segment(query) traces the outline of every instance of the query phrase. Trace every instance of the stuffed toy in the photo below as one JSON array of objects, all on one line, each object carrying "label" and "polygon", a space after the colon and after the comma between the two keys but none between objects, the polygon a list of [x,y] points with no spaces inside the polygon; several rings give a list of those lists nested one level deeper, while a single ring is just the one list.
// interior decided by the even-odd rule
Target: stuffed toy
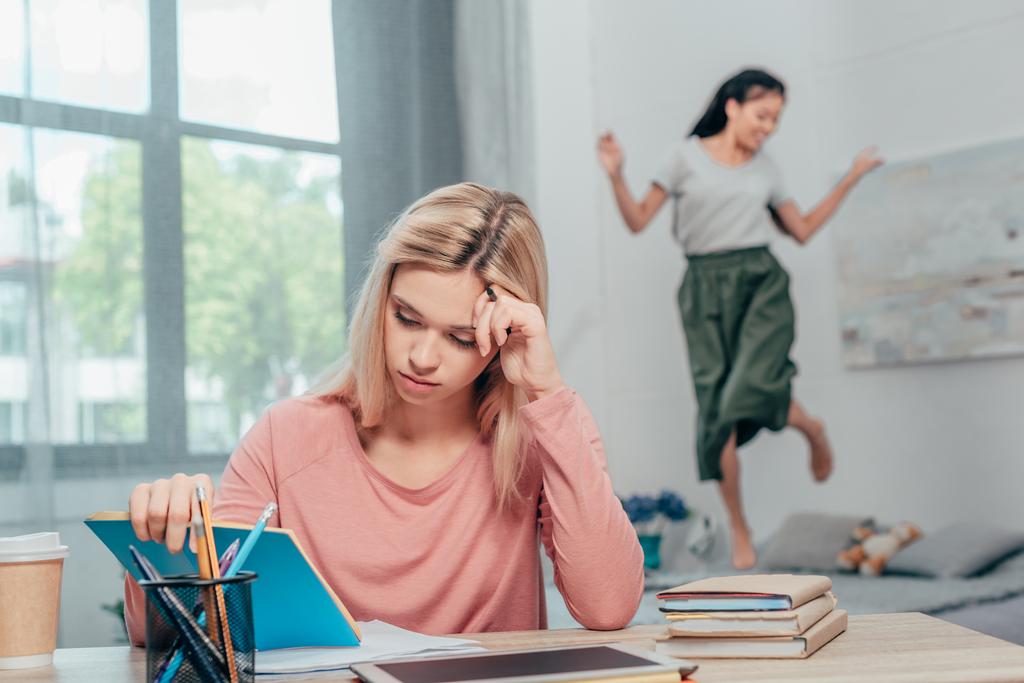
[{"label": "stuffed toy", "polygon": [[854,571],[867,576],[877,576],[882,573],[886,565],[895,553],[920,537],[922,533],[919,527],[908,522],[903,522],[892,527],[886,531],[881,532],[872,527],[859,527],[852,532],[853,545],[837,554],[836,563],[839,568]]}]

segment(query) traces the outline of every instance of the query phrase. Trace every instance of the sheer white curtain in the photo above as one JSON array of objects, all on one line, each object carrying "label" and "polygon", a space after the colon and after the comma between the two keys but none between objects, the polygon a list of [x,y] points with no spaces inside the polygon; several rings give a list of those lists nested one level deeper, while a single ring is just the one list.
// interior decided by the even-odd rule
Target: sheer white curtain
[{"label": "sheer white curtain", "polygon": [[120,566],[81,523],[86,515],[102,509],[124,509],[133,484],[183,471],[219,474],[239,437],[270,401],[303,391],[314,376],[345,350],[346,301],[356,288],[375,235],[401,208],[429,189],[461,179],[462,157],[454,86],[452,1],[413,3],[403,0],[238,0],[229,7],[200,0],[7,0],[0,2],[0,537],[56,529],[72,550],[65,567],[60,646],[112,645],[122,632],[117,617],[102,610],[120,599]]}]

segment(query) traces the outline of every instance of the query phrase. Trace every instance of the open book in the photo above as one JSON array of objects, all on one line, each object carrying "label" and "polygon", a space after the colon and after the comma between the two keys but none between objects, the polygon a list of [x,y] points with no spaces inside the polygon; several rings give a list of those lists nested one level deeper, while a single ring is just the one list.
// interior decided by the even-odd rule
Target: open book
[{"label": "open book", "polygon": [[[252,590],[255,645],[258,650],[294,647],[323,646],[359,646],[361,638],[359,628],[344,605],[306,555],[292,530],[267,527],[257,541],[243,568],[257,574]],[[141,578],[127,548],[132,544],[165,576],[197,573],[196,557],[186,545],[181,553],[171,554],[164,545],[152,541],[142,542],[137,539],[126,512],[99,512],[84,520],[86,524],[117,558],[128,572],[137,580]],[[236,539],[244,540],[253,525],[213,521],[216,548],[224,550]]]}]

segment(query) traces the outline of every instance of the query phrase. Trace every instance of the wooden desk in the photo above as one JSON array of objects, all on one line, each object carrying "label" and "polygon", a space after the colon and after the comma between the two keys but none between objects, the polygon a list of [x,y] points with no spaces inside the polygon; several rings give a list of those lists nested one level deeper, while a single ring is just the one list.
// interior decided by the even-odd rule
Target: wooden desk
[{"label": "wooden desk", "polygon": [[[781,683],[820,681],[840,683],[880,683],[886,681],[906,683],[979,683],[1024,681],[1024,648],[923,614],[901,614],[850,616],[848,631],[807,660],[698,660],[701,666],[694,677],[698,683],[734,682]],[[142,649],[124,647],[58,649],[53,667],[0,672],[0,682],[124,683],[144,680],[145,658]],[[640,626],[620,631],[604,632],[569,630],[466,634],[489,649],[505,649],[610,642],[649,643],[664,626]],[[350,681],[346,676],[287,677],[289,681]]]}]

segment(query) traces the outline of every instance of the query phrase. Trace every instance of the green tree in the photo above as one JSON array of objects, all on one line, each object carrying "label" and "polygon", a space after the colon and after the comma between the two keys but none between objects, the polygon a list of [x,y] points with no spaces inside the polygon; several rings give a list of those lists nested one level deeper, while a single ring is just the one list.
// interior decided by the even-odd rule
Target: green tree
[{"label": "green tree", "polygon": [[[186,138],[182,144],[186,334],[187,365],[198,377],[221,382],[233,432],[224,436],[231,443],[244,416],[260,412],[269,401],[289,394],[295,376],[313,377],[344,350],[345,326],[340,224],[327,203],[337,187],[336,175],[302,178],[302,159],[298,154],[282,152],[276,155],[217,154],[209,141]],[[99,355],[117,355],[129,347],[142,312],[141,158],[135,143],[120,143],[91,171],[85,183],[82,215],[83,235],[67,260],[59,265],[54,295],[69,312],[83,343]]]},{"label": "green tree", "polygon": [[343,352],[345,319],[339,219],[328,210],[328,195],[336,189],[337,177],[316,177],[300,185],[301,156],[287,152],[270,159],[246,155],[217,155],[211,145],[199,139],[185,139],[183,150],[187,344],[190,366],[207,378],[217,378],[225,383],[225,398],[235,424],[247,413],[257,413],[269,400],[288,395],[295,375],[314,376]]},{"label": "green tree", "polygon": [[84,235],[68,259],[57,266],[54,278],[54,301],[71,316],[80,339],[82,354],[88,356],[109,356],[124,355],[130,351],[142,310],[142,285],[141,156],[137,143],[123,142],[112,147],[105,159],[90,171],[84,183],[81,222]]}]

